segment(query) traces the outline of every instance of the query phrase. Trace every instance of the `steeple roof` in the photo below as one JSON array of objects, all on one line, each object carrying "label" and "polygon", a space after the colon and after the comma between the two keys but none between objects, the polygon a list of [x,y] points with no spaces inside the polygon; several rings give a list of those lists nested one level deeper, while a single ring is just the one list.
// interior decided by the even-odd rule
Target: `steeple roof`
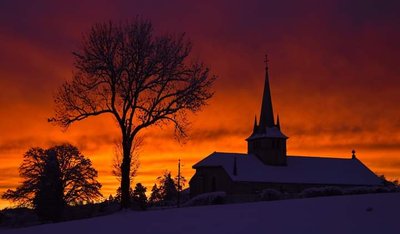
[{"label": "steeple roof", "polygon": [[258,131],[257,118],[255,115],[254,125],[253,129],[253,133],[256,133]]},{"label": "steeple roof", "polygon": [[273,110],[270,87],[269,83],[268,64],[267,55],[265,61],[266,65],[265,74],[265,79],[263,95],[262,103],[261,108],[260,121],[259,126],[261,130],[266,129],[264,128],[269,127],[270,128],[275,126]]},{"label": "steeple roof", "polygon": [[280,122],[279,115],[277,115],[277,121],[276,126],[279,130],[280,128]]},{"label": "steeple roof", "polygon": [[277,122],[275,123],[272,103],[270,87],[269,83],[268,64],[267,55],[265,61],[266,62],[265,79],[263,95],[261,108],[261,112],[259,122],[257,125],[257,119],[255,116],[255,120],[252,133],[246,140],[248,141],[260,138],[283,138],[287,139],[288,137],[282,133],[280,129],[280,125],[279,116],[277,116]]}]

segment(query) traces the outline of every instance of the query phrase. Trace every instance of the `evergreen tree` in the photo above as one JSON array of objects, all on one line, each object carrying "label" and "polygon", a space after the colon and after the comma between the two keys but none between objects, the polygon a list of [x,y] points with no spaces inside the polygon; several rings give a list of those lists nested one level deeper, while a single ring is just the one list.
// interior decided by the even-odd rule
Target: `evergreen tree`
[{"label": "evergreen tree", "polygon": [[108,200],[108,202],[111,202],[109,203],[114,202],[115,198],[110,194]]},{"label": "evergreen tree", "polygon": [[54,151],[48,153],[49,155],[45,162],[42,175],[40,176],[39,181],[38,189],[33,200],[33,204],[38,215],[40,219],[45,220],[59,221],[62,215],[65,204],[63,197],[63,187],[61,177],[61,173],[58,161]]},{"label": "evergreen tree", "polygon": [[173,201],[177,199],[178,192],[176,183],[175,182],[171,175],[171,172],[167,171],[166,171],[163,176],[159,177],[158,179],[160,183],[160,189],[161,199],[164,201]]},{"label": "evergreen tree", "polygon": [[[178,176],[180,177],[176,176],[174,179],[174,181],[176,185],[176,187],[178,191],[182,191],[182,190],[185,186],[187,181],[185,177],[182,175]],[[179,180],[179,184],[178,186],[178,182]]]},{"label": "evergreen tree", "polygon": [[134,203],[135,203],[143,210],[145,210],[147,207],[147,197],[145,193],[146,193],[146,187],[144,187],[141,183],[137,183],[133,192],[133,199]]},{"label": "evergreen tree", "polygon": [[162,200],[162,196],[161,195],[160,190],[155,183],[153,187],[152,186],[151,194],[149,199],[149,203],[152,205],[154,205],[158,203]]},{"label": "evergreen tree", "polygon": [[[118,187],[117,192],[116,190],[116,194],[114,198],[115,201],[121,202],[121,196],[122,198],[121,190],[122,192],[121,187]],[[132,201],[133,198],[133,191],[131,187],[129,190],[129,196]]]}]

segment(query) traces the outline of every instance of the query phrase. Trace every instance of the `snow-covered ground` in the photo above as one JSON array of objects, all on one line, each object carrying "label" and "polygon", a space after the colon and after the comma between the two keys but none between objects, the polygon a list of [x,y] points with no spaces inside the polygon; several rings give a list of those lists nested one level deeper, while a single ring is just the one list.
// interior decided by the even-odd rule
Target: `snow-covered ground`
[{"label": "snow-covered ground", "polygon": [[106,216],[89,219],[53,224],[35,226],[21,229],[0,230],[4,233],[47,233],[64,234],[92,233],[96,234],[105,233],[111,234],[116,233],[200,233],[204,234],[217,233],[328,233],[400,233],[399,217],[400,211],[400,193],[391,193],[387,194],[375,194],[329,197],[312,198],[253,203],[196,207],[141,212],[125,211]]}]

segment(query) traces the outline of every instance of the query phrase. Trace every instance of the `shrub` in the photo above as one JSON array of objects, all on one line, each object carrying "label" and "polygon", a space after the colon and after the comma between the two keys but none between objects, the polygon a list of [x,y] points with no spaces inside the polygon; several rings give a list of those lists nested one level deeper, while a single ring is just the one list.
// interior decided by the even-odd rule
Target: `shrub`
[{"label": "shrub", "polygon": [[185,206],[198,206],[207,205],[224,204],[226,201],[226,193],[224,192],[214,192],[210,193],[205,193],[194,197],[184,204],[182,205]]},{"label": "shrub", "polygon": [[317,187],[309,188],[304,190],[300,193],[300,197],[306,198],[311,197],[330,196],[342,195],[344,194],[342,189],[338,187],[330,186],[326,187]]},{"label": "shrub", "polygon": [[[36,214],[34,210],[26,208],[17,208],[11,209],[7,208],[0,212],[3,216],[2,218],[2,222],[1,226],[8,227],[22,227],[31,225],[35,224],[39,224],[37,215]],[[1,228],[0,226],[0,230],[2,230]]]},{"label": "shrub", "polygon": [[273,189],[264,189],[260,194],[260,199],[264,201],[279,200],[283,198],[283,196],[281,192],[277,190]]},{"label": "shrub", "polygon": [[374,187],[357,187],[349,188],[345,190],[345,194],[361,194],[380,193],[384,193],[395,192],[399,192],[399,191],[398,187],[394,186],[386,186],[388,187],[382,186],[378,186]]},{"label": "shrub", "polygon": [[5,214],[4,216],[3,212],[0,211],[0,225],[4,222],[5,218]]},{"label": "shrub", "polygon": [[390,188],[386,187],[382,187],[378,186],[380,187],[376,187],[372,190],[376,193],[386,193],[391,192]]},{"label": "shrub", "polygon": [[373,192],[371,187],[352,187],[354,188],[349,188],[344,191],[346,195],[347,194],[364,194],[371,193]]}]

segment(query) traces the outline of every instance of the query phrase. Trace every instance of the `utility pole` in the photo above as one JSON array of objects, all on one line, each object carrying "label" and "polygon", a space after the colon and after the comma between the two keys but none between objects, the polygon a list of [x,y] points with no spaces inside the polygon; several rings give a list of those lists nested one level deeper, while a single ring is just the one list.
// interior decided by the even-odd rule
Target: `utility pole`
[{"label": "utility pole", "polygon": [[181,175],[180,170],[181,165],[180,162],[180,158],[178,161],[178,190],[177,205],[178,209],[180,206],[180,193],[181,189],[180,182]]}]

